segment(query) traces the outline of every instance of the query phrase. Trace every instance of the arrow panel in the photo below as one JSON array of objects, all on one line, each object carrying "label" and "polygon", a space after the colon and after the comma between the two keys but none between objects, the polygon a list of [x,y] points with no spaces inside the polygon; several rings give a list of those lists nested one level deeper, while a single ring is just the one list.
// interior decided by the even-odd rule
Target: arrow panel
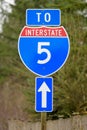
[{"label": "arrow panel", "polygon": [[37,112],[44,112],[42,111],[47,112],[51,112],[53,108],[52,109],[53,105],[53,79],[51,77],[47,78],[38,78],[40,77],[36,78],[36,92],[35,90],[36,94],[36,97],[35,108]]}]

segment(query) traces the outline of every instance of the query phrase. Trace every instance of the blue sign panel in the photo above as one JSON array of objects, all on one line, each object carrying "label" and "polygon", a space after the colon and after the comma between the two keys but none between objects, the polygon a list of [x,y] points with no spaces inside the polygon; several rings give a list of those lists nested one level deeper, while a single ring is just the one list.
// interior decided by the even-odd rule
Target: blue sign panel
[{"label": "blue sign panel", "polygon": [[[19,54],[22,61],[27,68],[34,73],[41,76],[47,76],[52,74],[59,70],[64,64],[65,63],[69,53],[69,40],[67,34],[64,29],[65,28],[61,27],[56,28],[56,30],[52,28],[50,31],[50,35],[53,35],[53,31],[56,31],[55,35],[60,35],[58,36],[37,36],[36,38],[36,35],[42,35],[43,29],[44,31],[43,35],[46,35],[46,30],[48,34],[47,35],[49,35],[49,30],[51,28],[42,27],[44,28],[38,28],[32,29],[34,28],[25,27],[22,32],[19,38],[18,47]],[[34,36],[30,36],[31,35],[33,35],[34,33]],[[59,30],[59,34],[58,32]],[[29,36],[27,36],[28,34]],[[38,34],[39,33],[41,34]]]},{"label": "blue sign panel", "polygon": [[36,92],[35,96],[36,95],[35,101],[36,99],[35,104],[35,110],[38,112],[52,112],[53,108],[53,81],[51,77],[47,78],[38,78],[40,77],[36,78],[36,87],[35,94]]},{"label": "blue sign panel", "polygon": [[27,9],[26,12],[26,25],[29,26],[59,26],[61,21],[61,17],[59,16],[61,16],[60,11],[59,9]]}]

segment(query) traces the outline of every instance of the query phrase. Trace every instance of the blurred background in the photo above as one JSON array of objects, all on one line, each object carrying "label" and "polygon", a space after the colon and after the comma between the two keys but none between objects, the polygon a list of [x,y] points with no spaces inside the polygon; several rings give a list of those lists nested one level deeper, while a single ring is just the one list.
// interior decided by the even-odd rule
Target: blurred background
[{"label": "blurred background", "polygon": [[54,99],[53,106],[54,108],[52,113],[47,113],[47,119],[51,119],[51,120],[60,118],[61,117],[65,118],[73,116],[75,114],[87,114],[87,0],[75,0],[77,1],[71,0],[0,0],[0,130],[7,130],[7,123],[9,119],[16,119],[26,121],[36,121],[40,120],[40,113],[36,113],[35,110],[35,79],[36,75],[35,75],[25,68],[25,67],[22,63],[18,54],[17,46],[18,42],[18,39],[20,32],[25,25],[25,17],[26,9],[31,8],[46,9],[44,8],[56,9],[60,9],[61,11],[61,25],[64,26],[69,35],[70,41],[70,54],[68,59],[64,66],[56,73],[52,76],[54,80]]}]

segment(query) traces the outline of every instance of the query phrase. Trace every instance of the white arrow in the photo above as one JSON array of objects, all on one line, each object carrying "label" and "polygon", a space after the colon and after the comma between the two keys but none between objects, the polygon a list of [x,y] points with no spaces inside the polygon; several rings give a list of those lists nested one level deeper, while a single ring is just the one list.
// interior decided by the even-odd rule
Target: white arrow
[{"label": "white arrow", "polygon": [[42,92],[42,108],[46,108],[47,106],[47,92],[51,92],[49,88],[45,82],[43,82],[43,83],[38,90],[38,92]]}]

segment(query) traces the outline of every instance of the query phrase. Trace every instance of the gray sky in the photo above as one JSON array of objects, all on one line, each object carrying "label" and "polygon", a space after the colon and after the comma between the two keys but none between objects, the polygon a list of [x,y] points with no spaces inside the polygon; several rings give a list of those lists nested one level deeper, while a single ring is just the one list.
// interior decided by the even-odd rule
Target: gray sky
[{"label": "gray sky", "polygon": [[2,14],[2,10],[4,10],[8,12],[9,14],[12,10],[10,6],[10,4],[13,5],[15,5],[15,0],[3,0],[3,1],[2,5],[0,2],[0,32],[2,32],[2,27],[4,22],[4,18],[5,20],[7,16]]},{"label": "gray sky", "polygon": [[14,0],[4,0],[7,2],[11,4],[14,4]]}]

